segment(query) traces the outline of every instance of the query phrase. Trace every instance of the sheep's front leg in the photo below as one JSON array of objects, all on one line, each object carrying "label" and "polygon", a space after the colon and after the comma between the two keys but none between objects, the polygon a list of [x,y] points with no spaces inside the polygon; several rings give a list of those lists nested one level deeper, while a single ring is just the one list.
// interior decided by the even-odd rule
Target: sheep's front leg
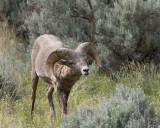
[{"label": "sheep's front leg", "polygon": [[37,86],[39,78],[36,73],[34,69],[32,69],[32,75],[31,73],[32,83],[32,89],[31,102],[31,116],[34,110],[34,107],[36,95]]},{"label": "sheep's front leg", "polygon": [[70,91],[68,90],[61,89],[57,89],[57,91],[56,91],[59,102],[62,108],[62,110],[63,114],[67,114],[67,104],[68,98]]},{"label": "sheep's front leg", "polygon": [[54,87],[51,85],[50,84],[47,90],[47,95],[50,107],[50,111],[53,115],[54,117],[55,115],[55,111],[53,101],[52,94],[54,90]]}]

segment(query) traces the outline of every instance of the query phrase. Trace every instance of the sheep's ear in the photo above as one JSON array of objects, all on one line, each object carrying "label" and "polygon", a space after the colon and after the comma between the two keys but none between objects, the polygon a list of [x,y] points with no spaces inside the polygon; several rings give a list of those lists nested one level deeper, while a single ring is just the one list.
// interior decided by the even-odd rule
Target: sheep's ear
[{"label": "sheep's ear", "polygon": [[73,51],[67,48],[59,48],[61,49],[57,49],[57,50],[50,53],[47,59],[46,64],[51,65],[53,65],[58,61],[62,59],[66,60],[68,56],[69,56],[74,53],[73,52]]},{"label": "sheep's ear", "polygon": [[80,52],[84,54],[86,54],[92,57],[92,58],[96,63],[99,67],[101,69],[104,71],[103,66],[102,68],[101,62],[98,55],[96,50],[94,46],[89,42],[86,42],[81,44],[77,47],[76,51]]}]

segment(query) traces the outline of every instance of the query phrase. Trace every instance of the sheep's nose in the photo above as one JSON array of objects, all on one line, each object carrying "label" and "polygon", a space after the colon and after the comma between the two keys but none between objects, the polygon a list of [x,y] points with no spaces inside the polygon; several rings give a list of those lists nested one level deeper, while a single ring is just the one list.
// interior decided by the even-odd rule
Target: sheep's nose
[{"label": "sheep's nose", "polygon": [[86,67],[82,69],[82,74],[84,75],[88,75],[89,73],[89,69],[90,68]]},{"label": "sheep's nose", "polygon": [[89,72],[89,69],[83,69],[84,72]]}]

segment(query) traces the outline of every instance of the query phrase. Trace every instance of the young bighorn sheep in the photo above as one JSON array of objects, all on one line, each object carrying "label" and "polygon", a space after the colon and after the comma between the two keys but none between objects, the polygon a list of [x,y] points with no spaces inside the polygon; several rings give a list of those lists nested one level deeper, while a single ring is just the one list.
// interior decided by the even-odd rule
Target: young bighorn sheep
[{"label": "young bighorn sheep", "polygon": [[31,115],[33,113],[37,87],[39,77],[40,77],[46,82],[50,85],[49,86],[47,90],[47,95],[50,107],[50,111],[55,115],[55,113],[52,96],[53,91],[54,89],[56,93],[60,104],[62,108],[63,114],[67,114],[67,103],[68,97],[72,87],[80,77],[82,75],[88,75],[89,73],[89,69],[86,60],[86,54],[92,57],[93,59],[101,69],[103,69],[97,53],[96,50],[91,43],[87,42],[80,44],[76,50],[72,50],[67,46],[62,43],[60,39],[55,36],[46,34],[39,37],[37,39],[34,44],[32,51],[31,59],[32,63],[32,70],[31,74],[32,82],[31,111]]}]

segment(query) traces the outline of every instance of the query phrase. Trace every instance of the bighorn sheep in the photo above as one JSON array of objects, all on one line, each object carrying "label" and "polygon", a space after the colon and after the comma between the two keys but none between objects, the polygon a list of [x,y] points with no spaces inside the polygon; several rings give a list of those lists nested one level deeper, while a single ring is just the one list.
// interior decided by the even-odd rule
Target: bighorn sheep
[{"label": "bighorn sheep", "polygon": [[55,113],[52,96],[53,91],[54,89],[56,93],[60,104],[62,108],[63,114],[67,114],[67,103],[68,97],[72,87],[80,77],[82,75],[87,75],[89,74],[89,70],[88,66],[86,62],[86,54],[87,54],[92,57],[100,68],[103,69],[97,53],[96,50],[91,43],[87,42],[80,44],[76,50],[72,50],[67,46],[62,43],[60,39],[53,35],[50,35],[46,34],[37,38],[34,44],[32,51],[31,59],[32,63],[32,72],[31,70],[32,86],[31,107],[31,114],[33,113],[37,87],[38,81],[40,76],[45,82],[46,82],[50,85],[49,86],[47,90],[47,95],[50,107],[50,111],[55,115]]}]

